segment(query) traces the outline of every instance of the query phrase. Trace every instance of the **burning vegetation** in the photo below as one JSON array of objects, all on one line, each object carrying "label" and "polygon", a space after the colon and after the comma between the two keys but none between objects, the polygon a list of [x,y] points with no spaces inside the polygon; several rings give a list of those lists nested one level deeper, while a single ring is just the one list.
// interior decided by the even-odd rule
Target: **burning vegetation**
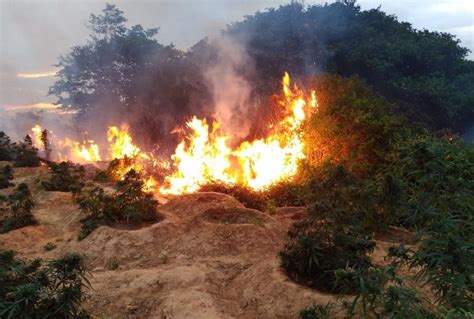
[{"label": "burning vegetation", "polygon": [[[20,134],[29,134],[14,144],[6,134],[0,131],[0,231],[11,243],[18,239],[16,231],[54,225],[43,222],[47,204],[61,198],[76,216],[56,212],[55,219],[68,222],[68,226],[35,233],[51,235],[41,249],[49,251],[89,247],[92,264],[114,247],[121,256],[130,247],[144,250],[132,253],[123,274],[135,267],[160,274],[168,269],[199,269],[199,278],[225,278],[225,284],[211,283],[199,292],[226,299],[202,304],[232,304],[226,312],[216,308],[216,313],[237,317],[296,317],[295,302],[310,295],[318,302],[300,311],[300,318],[330,318],[340,316],[370,318],[472,318],[474,314],[474,148],[459,137],[472,117],[474,63],[465,58],[467,53],[451,35],[417,30],[378,10],[363,11],[352,0],[305,8],[298,2],[256,14],[228,27],[220,39],[200,42],[186,52],[159,44],[154,37],[158,30],[126,26],[123,12],[109,4],[99,16],[91,15],[91,39],[86,45],[75,47],[58,64],[58,80],[50,89],[63,110],[74,113],[76,131],[51,128],[33,116]],[[74,254],[50,263],[33,262],[32,266],[15,258],[12,252],[0,252],[0,272],[9,284],[0,288],[0,313],[20,317],[38,313],[54,317],[88,317],[79,304],[84,301],[86,274],[81,258]],[[122,292],[127,302],[133,293],[116,291],[105,305],[147,317],[153,312],[113,303]],[[106,282],[112,281],[121,259],[116,256],[107,261]],[[238,281],[252,297],[221,294]],[[35,277],[37,272],[49,271],[44,283],[20,274],[25,267]],[[169,261],[167,254],[154,255],[158,248],[169,249],[177,267],[162,266]],[[162,284],[155,280],[143,290],[163,293]],[[71,293],[57,298],[56,282]],[[121,244],[130,238],[142,242],[142,246]],[[161,317],[167,308],[161,304],[153,308]],[[66,230],[74,235],[66,239],[54,236]],[[182,275],[165,276],[166,285]],[[187,283],[179,281],[179,294]],[[61,273],[64,265],[70,268],[68,274]],[[22,290],[32,283],[36,290]],[[202,276],[205,267],[215,267]],[[299,285],[288,285],[288,277]],[[296,76],[293,82],[287,70]],[[28,304],[24,309],[15,305]]]},{"label": "burning vegetation", "polygon": [[[143,174],[144,180],[144,189],[148,192],[159,192],[163,194],[179,194],[197,192],[201,186],[211,183],[222,183],[230,185],[242,185],[256,191],[263,190],[281,181],[289,180],[296,174],[299,161],[305,158],[302,126],[306,118],[318,108],[314,89],[306,95],[296,84],[291,85],[289,73],[285,73],[282,82],[283,95],[276,105],[282,110],[274,110],[283,117],[275,123],[268,123],[268,132],[266,137],[253,140],[246,140],[232,147],[229,142],[231,133],[217,120],[213,120],[209,125],[206,119],[200,119],[195,116],[185,124],[186,135],[178,145],[173,155],[168,160],[159,155],[143,151],[134,143],[126,123],[119,126],[110,126],[107,131],[108,151],[107,155],[102,155],[101,147],[90,139],[79,142],[66,138],[62,139],[53,134],[53,146],[57,151],[55,159],[65,160],[83,164],[97,164],[106,159],[114,161],[107,176],[120,181],[132,169]],[[46,136],[48,131],[37,124],[31,130],[34,137],[34,146],[50,153],[50,143]],[[161,169],[170,172],[159,186],[153,177],[164,172],[154,172]]]}]

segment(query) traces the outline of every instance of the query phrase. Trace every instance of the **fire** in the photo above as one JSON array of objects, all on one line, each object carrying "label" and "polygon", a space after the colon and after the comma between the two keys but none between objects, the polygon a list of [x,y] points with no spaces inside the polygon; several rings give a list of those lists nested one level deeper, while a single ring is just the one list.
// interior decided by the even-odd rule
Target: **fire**
[{"label": "fire", "polygon": [[174,193],[193,192],[198,190],[199,186],[209,181],[218,181],[228,183],[232,183],[236,180],[230,176],[228,172],[230,164],[228,159],[232,151],[226,144],[227,136],[220,136],[218,133],[219,128],[216,122],[209,133],[209,126],[206,120],[201,120],[194,117],[187,123],[187,127],[192,130],[188,147],[184,140],[178,145],[172,159],[176,163],[177,169],[176,173],[166,179],[171,188],[161,188],[161,193]]},{"label": "fire", "polygon": [[94,163],[101,160],[99,149],[99,145],[95,144],[93,140],[86,140],[88,141],[83,141],[82,144],[75,142],[73,148],[73,154],[75,158],[79,159],[79,162],[83,162]]},{"label": "fire", "polygon": [[[235,147],[229,147],[229,136],[216,120],[209,124],[206,119],[200,119],[194,116],[186,124],[187,136],[177,146],[170,162],[156,159],[153,154],[144,152],[135,145],[126,125],[109,127],[107,132],[108,152],[106,159],[113,160],[114,178],[121,179],[132,169],[143,174],[143,190],[149,192],[159,189],[162,194],[180,194],[198,191],[201,185],[211,182],[219,182],[227,184],[240,184],[256,190],[262,190],[277,182],[291,178],[296,174],[299,161],[305,158],[301,129],[303,123],[308,114],[318,110],[317,98],[313,90],[308,97],[295,85],[291,85],[290,75],[286,72],[281,82],[283,94],[279,104],[282,109],[282,120],[269,124],[269,132],[266,137],[252,141],[245,141]],[[57,149],[63,150],[67,149],[68,159],[81,163],[94,163],[102,160],[99,146],[93,140],[87,139],[80,142],[67,139],[55,141]],[[149,174],[152,170],[168,173],[163,184],[158,188],[156,180]],[[42,146],[41,136],[42,128],[36,124],[32,129],[35,145]]]},{"label": "fire", "polygon": [[197,191],[200,186],[208,182],[217,181],[229,184],[238,183],[250,187],[255,190],[261,190],[279,181],[290,178],[296,174],[298,161],[304,158],[304,143],[301,137],[301,126],[308,112],[312,109],[317,109],[316,95],[313,91],[308,99],[296,86],[290,87],[290,75],[286,72],[282,82],[284,98],[280,103],[285,112],[284,118],[278,123],[271,125],[271,132],[268,137],[250,142],[246,141],[233,150],[227,144],[228,136],[221,131],[218,123],[214,123],[211,130],[205,119],[201,120],[194,117],[186,124],[191,131],[187,143],[184,139],[178,146],[172,158],[177,172],[166,178],[166,185],[160,188],[161,193],[179,194]]},{"label": "fire", "polygon": [[31,130],[33,134],[33,142],[35,147],[39,148],[43,146],[43,142],[41,138],[43,129],[42,128],[40,125],[36,124]]},{"label": "fire", "polygon": [[133,144],[131,136],[128,133],[128,127],[123,125],[121,130],[115,126],[111,126],[113,127],[109,127],[107,134],[107,138],[110,144],[110,154],[112,159],[121,159],[126,157],[131,158],[135,158],[140,153],[140,149]]}]

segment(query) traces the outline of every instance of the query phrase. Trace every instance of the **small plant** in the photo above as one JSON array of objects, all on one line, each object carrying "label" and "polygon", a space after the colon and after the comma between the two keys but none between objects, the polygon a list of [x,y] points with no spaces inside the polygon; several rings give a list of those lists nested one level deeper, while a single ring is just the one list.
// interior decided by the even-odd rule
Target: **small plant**
[{"label": "small plant", "polygon": [[53,250],[57,247],[54,243],[50,242],[48,242],[44,247],[44,249],[45,251],[49,251]]},{"label": "small plant", "polygon": [[31,137],[28,134],[22,142],[15,146],[15,158],[14,165],[17,167],[36,167],[40,165],[40,159],[38,156],[38,150],[33,145]]},{"label": "small plant", "polygon": [[79,196],[77,200],[82,211],[89,214],[81,220],[82,225],[78,240],[80,240],[86,237],[95,229],[101,225],[108,225],[119,222],[136,223],[157,220],[156,207],[158,203],[153,197],[153,195],[143,191],[143,181],[139,173],[132,169],[125,176],[123,180],[117,183],[117,192],[112,195],[107,195],[102,188],[97,187],[82,196]]},{"label": "small plant", "polygon": [[119,265],[118,259],[115,257],[113,257],[109,259],[106,264],[106,269],[110,270],[114,270],[118,269]]},{"label": "small plant", "polygon": [[300,311],[299,316],[300,319],[329,319],[333,318],[332,309],[334,305],[334,304],[330,302],[325,305],[317,304],[315,304]]},{"label": "small plant", "polygon": [[3,166],[5,167],[0,168],[0,189],[7,188],[15,185],[10,182],[10,180],[12,180],[14,178],[12,168],[10,165]]},{"label": "small plant", "polygon": [[34,207],[34,202],[30,191],[27,185],[21,182],[17,187],[10,195],[0,197],[0,203],[6,203],[6,207],[2,207],[0,212],[2,215],[3,219],[0,225],[0,233],[4,233],[16,229],[30,225],[33,225],[37,223],[30,210]]},{"label": "small plant", "polygon": [[56,260],[45,261],[38,259],[28,262],[17,259],[12,251],[0,251],[0,318],[90,318],[88,314],[80,307],[84,297],[83,289],[90,286],[87,277],[87,273],[81,257],[75,254],[70,254]]},{"label": "small plant", "polygon": [[49,165],[51,169],[51,174],[49,180],[42,182],[43,188],[48,191],[76,192],[80,191],[84,184],[83,180],[85,174],[83,166],[77,165],[70,162],[62,162],[58,164],[51,162]]}]

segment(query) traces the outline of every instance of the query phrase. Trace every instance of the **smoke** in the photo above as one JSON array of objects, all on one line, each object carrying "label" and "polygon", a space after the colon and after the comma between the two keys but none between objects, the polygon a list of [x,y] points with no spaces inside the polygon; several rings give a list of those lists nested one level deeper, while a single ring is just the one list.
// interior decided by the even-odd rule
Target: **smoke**
[{"label": "smoke", "polygon": [[214,105],[214,115],[226,132],[231,134],[232,141],[246,137],[249,132],[251,124],[248,117],[248,114],[252,104],[251,99],[252,88],[245,76],[253,66],[253,62],[247,53],[243,45],[233,38],[229,36],[222,36],[212,41],[212,46],[215,51],[215,59],[214,64],[209,66],[204,72],[204,78],[206,79]]}]

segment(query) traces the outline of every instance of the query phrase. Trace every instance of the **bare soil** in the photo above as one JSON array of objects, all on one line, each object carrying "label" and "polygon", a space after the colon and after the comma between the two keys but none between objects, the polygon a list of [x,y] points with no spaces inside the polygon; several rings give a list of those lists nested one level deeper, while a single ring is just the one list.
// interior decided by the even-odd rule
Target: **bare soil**
[{"label": "bare soil", "polygon": [[[33,213],[39,224],[16,230],[0,236],[0,249],[13,249],[23,258],[57,258],[68,252],[76,252],[83,255],[91,272],[92,289],[87,291],[88,296],[84,306],[95,318],[206,318],[297,318],[300,310],[314,302],[325,303],[335,300],[336,296],[319,292],[293,283],[281,270],[278,254],[284,245],[289,226],[306,214],[305,208],[291,207],[277,209],[273,214],[247,209],[233,197],[216,193],[200,193],[161,200],[168,203],[160,205],[158,211],[161,221],[135,229],[123,227],[100,227],[82,241],[77,241],[82,214],[69,193],[57,192],[46,192],[38,185],[48,174],[47,167],[35,168],[14,168],[15,183],[26,182],[32,189],[36,204]],[[376,262],[382,263],[389,243],[379,240],[373,257]],[[46,251],[44,247],[49,241],[57,246],[54,250]]]}]

